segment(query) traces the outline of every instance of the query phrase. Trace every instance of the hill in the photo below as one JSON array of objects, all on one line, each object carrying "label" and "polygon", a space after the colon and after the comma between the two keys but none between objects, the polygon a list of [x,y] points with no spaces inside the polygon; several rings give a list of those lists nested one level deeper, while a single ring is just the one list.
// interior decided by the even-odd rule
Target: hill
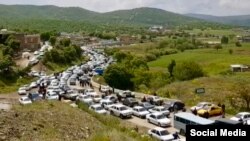
[{"label": "hill", "polygon": [[207,26],[218,27],[218,24],[211,23],[201,20],[162,10],[153,8],[138,8],[130,10],[122,10],[105,13],[99,13],[91,11],[77,7],[71,7],[67,8],[47,5],[48,6],[19,5],[0,5],[0,26],[11,28],[23,28],[24,24],[29,26],[25,28],[28,28],[33,30],[37,29],[38,30],[42,29],[44,30],[48,29],[49,30],[54,28],[56,30],[65,30],[65,27],[70,29],[74,29],[70,31],[74,31],[85,30],[89,28],[94,27],[91,31],[100,30],[108,30],[114,28],[125,27],[135,27],[138,29],[136,26],[142,27],[146,27],[154,25],[167,25],[171,27],[174,26]]},{"label": "hill", "polygon": [[250,15],[246,15],[232,16],[214,16],[210,15],[196,14],[186,14],[186,16],[187,16],[200,19],[212,22],[218,22],[218,23],[234,25],[241,26],[250,26]]},{"label": "hill", "polygon": [[78,140],[86,141],[84,140],[93,141],[99,140],[108,141],[121,141],[121,137],[123,141],[135,141],[140,140],[149,141],[152,140],[148,138],[144,139],[139,136],[136,132],[132,138],[132,134],[127,134],[125,130],[132,131],[127,128],[122,129],[124,130],[115,129],[120,126],[120,122],[118,119],[111,116],[97,115],[95,113],[87,112],[86,111],[71,107],[68,104],[55,101],[56,102],[39,102],[24,106],[16,105],[8,112],[0,111],[0,140],[16,140],[25,141],[30,140],[57,141],[61,140],[68,141],[80,141]]}]

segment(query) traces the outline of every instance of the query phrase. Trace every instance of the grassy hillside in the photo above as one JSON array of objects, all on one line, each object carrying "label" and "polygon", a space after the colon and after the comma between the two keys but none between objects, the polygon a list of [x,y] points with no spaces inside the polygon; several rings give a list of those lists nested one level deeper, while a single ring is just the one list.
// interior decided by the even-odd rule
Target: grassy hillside
[{"label": "grassy hillside", "polygon": [[228,24],[242,26],[248,26],[249,28],[250,24],[250,15],[246,15],[232,16],[219,16],[221,17],[217,16],[206,15],[198,14],[189,14],[185,15],[191,17],[205,20],[213,22],[223,23],[224,24]]},{"label": "grassy hillside", "polygon": [[249,64],[250,60],[249,56],[250,52],[250,46],[249,44],[245,44],[242,46],[246,46],[243,48],[235,48],[237,47],[230,48],[233,50],[233,54],[229,54],[229,51],[230,47],[225,46],[223,49],[218,51],[212,48],[213,49],[204,49],[194,50],[184,51],[186,52],[171,55],[163,56],[159,59],[155,61],[149,62],[149,66],[153,69],[163,69],[163,70],[167,69],[167,66],[173,58],[178,64],[178,62],[187,61],[192,61],[196,62],[201,65],[206,74],[211,75],[217,75],[221,73],[225,72],[229,70],[231,64]]},{"label": "grassy hillside", "polygon": [[[80,140],[85,141],[95,141],[99,140],[106,141],[135,141],[139,140],[150,141],[150,138],[141,138],[137,133],[124,132],[127,130],[129,131],[129,127],[126,129],[120,130],[115,128],[111,128],[111,126],[116,125],[122,128],[123,124],[120,124],[120,120],[111,116],[107,116],[99,115],[79,109],[73,108],[67,104],[55,101],[56,102],[44,102],[34,103],[31,105],[21,106],[17,105],[13,107],[12,111],[8,112],[0,112],[0,130],[2,134],[1,139],[6,140],[18,140],[25,141],[30,140],[57,141],[61,140],[68,141],[76,141]],[[105,124],[109,122],[111,124]]]}]

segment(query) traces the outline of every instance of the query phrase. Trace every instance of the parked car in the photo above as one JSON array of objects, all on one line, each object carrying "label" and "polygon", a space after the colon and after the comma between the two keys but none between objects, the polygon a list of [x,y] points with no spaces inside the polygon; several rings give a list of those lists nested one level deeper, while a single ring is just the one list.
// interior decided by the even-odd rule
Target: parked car
[{"label": "parked car", "polygon": [[146,114],[147,115],[151,113],[148,111],[143,107],[139,106],[135,106],[134,108],[133,106],[133,115],[134,115],[141,118],[146,118]]},{"label": "parked car", "polygon": [[38,86],[39,85],[35,82],[33,82],[30,84],[30,88],[37,88]]},{"label": "parked car", "polygon": [[135,94],[132,92],[128,90],[124,91],[121,91],[117,93],[117,97],[124,98],[129,98],[130,97],[135,98]]},{"label": "parked car", "polygon": [[21,95],[26,95],[27,94],[26,87],[22,87],[18,89],[18,94]]},{"label": "parked car", "polygon": [[72,85],[76,85],[76,80],[77,82],[76,78],[70,78],[69,82],[71,86]]},{"label": "parked car", "polygon": [[132,116],[132,110],[131,110],[125,106],[120,104],[117,104],[110,107],[110,114],[113,115],[118,116],[123,119],[124,118],[131,118]]},{"label": "parked car", "polygon": [[233,117],[229,119],[231,119],[231,120],[245,122],[248,120],[250,120],[250,112],[241,112],[237,114]]},{"label": "parked car", "polygon": [[109,96],[106,96],[100,101],[105,100],[109,100],[113,102],[113,103],[117,103],[118,100],[116,96],[112,95],[107,95]]},{"label": "parked car", "polygon": [[171,123],[170,119],[167,118],[164,114],[160,113],[151,113],[153,114],[148,114],[146,117],[146,118],[148,122],[156,125],[162,127],[166,127],[171,125]]},{"label": "parked car", "polygon": [[219,118],[221,119],[216,119],[214,125],[243,125],[243,123],[242,122],[229,119],[223,118]]},{"label": "parked car", "polygon": [[93,101],[93,100],[91,96],[89,95],[85,95],[81,94],[75,99],[79,102],[82,102],[86,104],[94,102]]},{"label": "parked car", "polygon": [[37,101],[39,101],[43,99],[43,98],[42,94],[36,93],[29,93],[28,96],[29,100],[30,98],[32,102]]},{"label": "parked car", "polygon": [[163,106],[169,110],[171,112],[173,112],[175,110],[183,110],[185,107],[185,105],[182,101],[178,100],[168,100],[170,101],[165,101],[163,104]]},{"label": "parked car", "polygon": [[168,117],[170,115],[170,111],[165,108],[166,107],[161,106],[157,106],[149,110],[150,113],[161,113],[166,116]]},{"label": "parked car", "polygon": [[97,103],[101,103],[100,102],[102,99],[100,95],[96,93],[93,93],[89,95],[93,98],[93,102]]},{"label": "parked car", "polygon": [[146,101],[153,105],[160,106],[162,105],[163,101],[160,97],[156,96],[150,96],[146,98]]},{"label": "parked car", "polygon": [[99,104],[96,104],[92,105],[88,108],[91,110],[95,111],[96,113],[103,114],[107,114],[107,111]]},{"label": "parked car", "polygon": [[156,127],[156,128],[148,130],[148,134],[152,137],[158,140],[163,141],[173,141],[174,139],[174,138],[173,134],[171,134],[165,129],[160,127]]},{"label": "parked car", "polygon": [[207,106],[204,108],[197,111],[197,115],[199,115],[199,116],[208,118],[212,116],[218,115],[222,115],[223,112],[221,107],[220,107],[216,105],[211,105],[213,106]]},{"label": "parked car", "polygon": [[130,98],[132,97],[124,99],[122,103],[123,103],[123,105],[131,107],[133,107],[139,104],[138,100],[137,102],[135,98]]},{"label": "parked car", "polygon": [[109,110],[112,105],[114,105],[114,103],[110,100],[101,100],[101,102],[100,102],[103,107],[107,110]]},{"label": "parked car", "polygon": [[138,104],[140,105],[138,106],[141,106],[148,110],[153,108],[156,107],[148,102],[143,102]]},{"label": "parked car", "polygon": [[59,99],[59,95],[55,92],[52,91],[48,92],[47,91],[46,98],[48,100],[58,100]]},{"label": "parked car", "polygon": [[100,91],[104,93],[108,92],[112,90],[111,87],[107,86],[102,86]]},{"label": "parked car", "polygon": [[76,101],[76,99],[79,94],[78,93],[73,91],[71,91],[67,92],[67,93],[62,95],[63,98],[68,100],[75,101]]},{"label": "parked car", "polygon": [[212,106],[212,103],[208,102],[201,102],[197,104],[197,105],[190,108],[191,112],[193,112],[196,108],[197,111],[204,108],[208,106]]},{"label": "parked car", "polygon": [[31,98],[30,100],[27,96],[25,96],[20,98],[19,99],[19,103],[22,105],[32,104]]}]

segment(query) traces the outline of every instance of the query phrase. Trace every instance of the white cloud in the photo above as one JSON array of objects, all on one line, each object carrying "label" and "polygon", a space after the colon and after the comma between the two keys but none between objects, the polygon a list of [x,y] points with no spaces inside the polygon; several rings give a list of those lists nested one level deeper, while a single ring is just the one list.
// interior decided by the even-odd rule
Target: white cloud
[{"label": "white cloud", "polygon": [[68,7],[74,6],[85,8],[93,11],[104,12],[116,10],[121,9],[130,9],[140,7],[151,7],[160,8],[165,10],[174,12],[179,13],[198,13],[216,15],[237,15],[250,14],[250,0],[1,0],[0,3],[5,4],[22,4],[45,5],[54,5]]}]

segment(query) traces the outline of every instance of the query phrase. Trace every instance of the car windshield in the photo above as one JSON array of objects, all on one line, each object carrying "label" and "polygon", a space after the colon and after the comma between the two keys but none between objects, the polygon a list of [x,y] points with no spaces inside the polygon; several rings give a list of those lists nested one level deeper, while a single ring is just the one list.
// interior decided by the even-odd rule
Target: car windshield
[{"label": "car windshield", "polygon": [[120,110],[123,111],[128,109],[125,107],[121,107]]},{"label": "car windshield", "polygon": [[132,98],[130,99],[129,100],[129,101],[134,102],[136,102],[136,100]]},{"label": "car windshield", "polygon": [[166,117],[163,115],[159,115],[155,118],[160,119],[164,119]]},{"label": "car windshield", "polygon": [[95,91],[90,89],[88,90],[86,91],[90,93],[94,92]]},{"label": "car windshield", "polygon": [[198,102],[197,107],[202,107],[206,104],[204,103],[199,103]]},{"label": "car windshield", "polygon": [[160,132],[162,136],[167,135],[169,135],[169,132],[167,130],[164,130],[160,131]]},{"label": "car windshield", "polygon": [[147,110],[144,108],[140,108],[139,107],[138,111],[142,112]]},{"label": "car windshield", "polygon": [[23,87],[18,90],[25,90],[25,88]]},{"label": "car windshield", "polygon": [[153,106],[149,103],[144,103],[144,106]]},{"label": "car windshield", "polygon": [[85,99],[90,98],[92,98],[88,95],[85,95],[83,98]]},{"label": "car windshield", "polygon": [[108,105],[114,104],[111,102],[107,102],[107,106]]},{"label": "car windshield", "polygon": [[239,118],[243,117],[242,116],[241,114],[238,114],[234,117]]},{"label": "car windshield", "polygon": [[96,111],[99,111],[104,109],[101,107],[96,107]]},{"label": "car windshield", "polygon": [[30,101],[30,99],[28,98],[24,98],[21,100],[26,101]]}]

